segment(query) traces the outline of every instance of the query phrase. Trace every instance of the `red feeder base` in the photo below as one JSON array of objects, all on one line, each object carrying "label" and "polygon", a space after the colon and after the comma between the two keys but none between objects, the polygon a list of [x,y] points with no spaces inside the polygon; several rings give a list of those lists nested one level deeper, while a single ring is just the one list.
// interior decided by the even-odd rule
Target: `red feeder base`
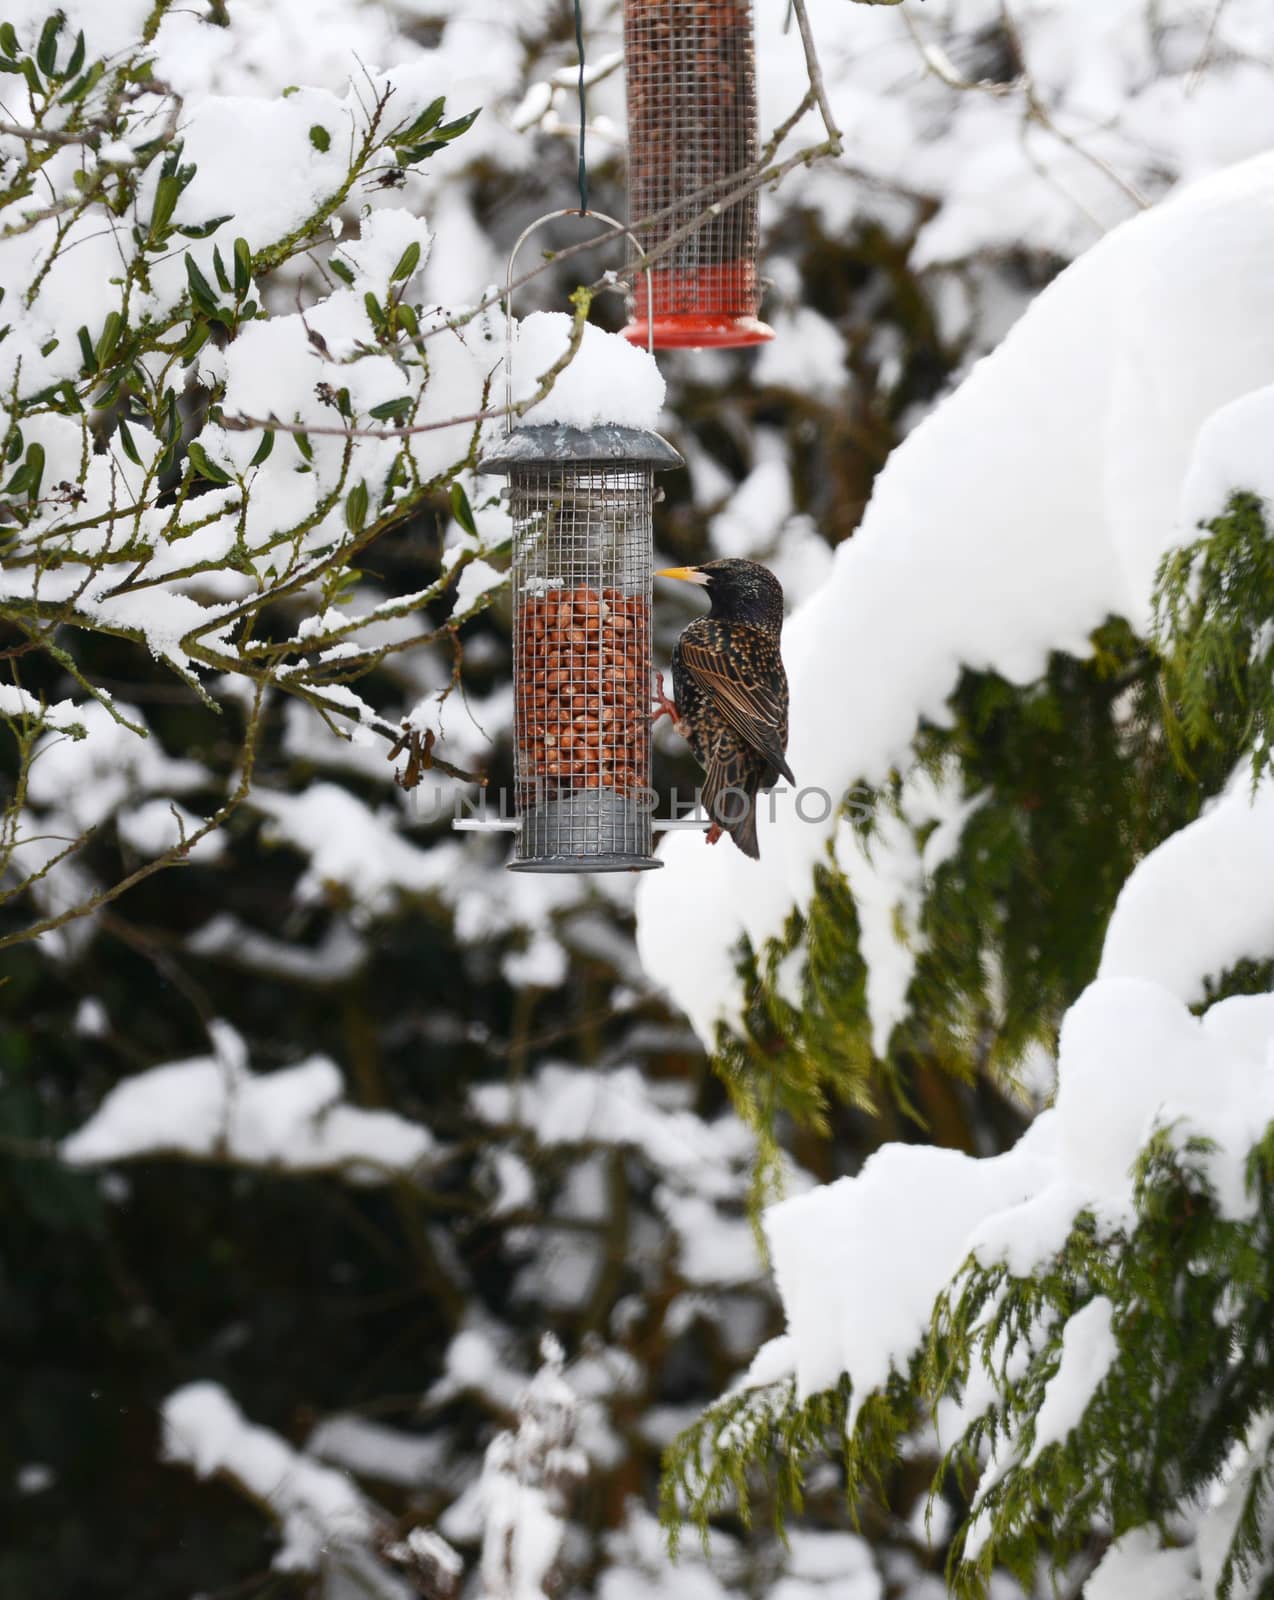
[{"label": "red feeder base", "polygon": [[[656,349],[744,347],[766,342],[774,337],[773,330],[755,315],[757,299],[754,265],[750,262],[734,262],[724,265],[702,265],[689,270],[653,270],[650,298],[654,301],[653,344]],[[643,275],[637,281],[633,319],[622,331],[629,341],[645,347],[650,341],[650,323],[646,283]]]}]

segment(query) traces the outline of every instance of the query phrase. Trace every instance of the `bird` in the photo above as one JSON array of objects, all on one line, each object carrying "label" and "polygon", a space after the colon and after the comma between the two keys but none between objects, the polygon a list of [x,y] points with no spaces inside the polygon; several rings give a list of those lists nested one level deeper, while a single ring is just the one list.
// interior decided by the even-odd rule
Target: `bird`
[{"label": "bird", "polygon": [[784,593],[778,580],[760,564],[741,559],[716,559],[699,565],[662,569],[657,576],[682,580],[705,588],[712,609],[683,629],[672,654],[673,700],[664,694],[662,673],[658,678],[658,705],[651,723],[668,714],[706,772],[701,799],[712,821],[706,841],[714,845],[725,831],[745,855],[759,860],[756,815],[757,791],[772,788],[781,776],[794,785],[796,781],[786,759],[788,728],[788,685],[780,653]]}]

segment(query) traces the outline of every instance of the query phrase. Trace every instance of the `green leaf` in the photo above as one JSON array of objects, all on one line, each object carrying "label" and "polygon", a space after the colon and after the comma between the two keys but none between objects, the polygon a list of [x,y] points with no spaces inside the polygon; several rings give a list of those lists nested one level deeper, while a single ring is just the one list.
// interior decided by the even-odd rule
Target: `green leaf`
[{"label": "green leaf", "polygon": [[16,60],[19,54],[19,43],[14,25],[10,22],[0,23],[0,47],[6,55]]},{"label": "green leaf", "polygon": [[177,405],[176,390],[168,389],[164,396],[164,414],[159,426],[159,432],[166,442],[164,450],[157,467],[157,473],[161,479],[168,475],[176,464],[177,452],[181,438],[181,420]]},{"label": "green leaf", "polygon": [[38,443],[32,443],[28,449],[26,457],[26,468],[29,475],[28,490],[31,500],[37,499],[45,464],[45,449]]},{"label": "green leaf", "polygon": [[118,424],[118,430],[121,446],[126,456],[138,467],[142,467],[143,464],[131,432],[126,421],[121,417]]},{"label": "green leaf", "polygon": [[213,266],[218,285],[222,292],[228,294],[232,292],[232,284],[226,270],[225,264],[220,251],[219,246],[215,246],[213,254]]},{"label": "green leaf", "polygon": [[236,237],[233,248],[235,269],[234,285],[236,296],[241,299],[248,294],[252,281],[252,256],[247,240],[241,237]]},{"label": "green leaf", "polygon": [[264,430],[261,441],[251,459],[250,466],[255,467],[262,465],[272,452],[275,441],[275,434],[273,430]]},{"label": "green leaf", "polygon": [[193,164],[182,165],[179,160],[183,146],[179,141],[170,148],[163,161],[152,211],[147,242],[153,248],[166,238],[177,201],[194,176],[196,169]]},{"label": "green leaf", "polygon": [[459,482],[453,482],[449,492],[449,498],[452,514],[462,530],[474,538],[478,538],[478,532],[466,491]]},{"label": "green leaf", "polygon": [[340,258],[335,256],[330,259],[328,264],[331,270],[335,275],[349,286],[353,286],[355,282],[355,277],[351,268]]},{"label": "green leaf", "polygon": [[351,532],[357,534],[365,527],[369,501],[368,491],[365,482],[360,482],[348,492],[345,503],[345,521]]},{"label": "green leaf", "polygon": [[87,326],[83,325],[77,330],[77,336],[79,343],[82,359],[82,367],[90,375],[95,374],[98,369],[97,359]]},{"label": "green leaf", "polygon": [[115,351],[124,324],[119,312],[112,310],[106,316],[96,349],[96,361],[98,370],[105,368],[109,363]]},{"label": "green leaf", "polygon": [[301,431],[292,435],[293,440],[298,451],[308,464],[313,461],[313,448],[306,434]]},{"label": "green leaf", "polygon": [[423,112],[407,127],[394,134],[395,141],[409,143],[420,140],[438,124],[445,110],[445,96],[439,96],[429,104]]},{"label": "green leaf", "polygon": [[462,135],[471,126],[480,113],[481,107],[439,127],[433,137],[420,144],[410,144],[405,140],[395,143],[395,150],[402,165],[410,166],[422,161]]},{"label": "green leaf", "polygon": [[481,106],[448,123],[443,124],[438,130],[435,136],[436,140],[441,143],[450,142],[459,137],[471,127],[481,113]]},{"label": "green leaf", "polygon": [[72,78],[76,76],[82,68],[86,53],[85,34],[80,30],[77,35],[73,51],[63,70],[62,76]]},{"label": "green leaf", "polygon": [[402,421],[410,413],[412,401],[410,396],[403,396],[377,405],[371,408],[368,414],[372,419]]},{"label": "green leaf", "polygon": [[46,77],[52,77],[56,69],[57,41],[58,35],[65,24],[65,15],[61,12],[56,12],[47,19],[41,32],[36,53],[37,64]]},{"label": "green leaf", "polygon": [[58,103],[62,105],[74,104],[84,99],[105,73],[106,65],[105,60],[98,60],[67,89],[59,98]]},{"label": "green leaf", "polygon": [[316,124],[309,128],[309,138],[311,145],[321,153],[326,153],[331,147],[331,135],[322,125]]},{"label": "green leaf", "polygon": [[211,328],[208,322],[201,319],[193,324],[190,334],[181,347],[179,354],[183,364],[188,364],[205,344],[211,336]]},{"label": "green leaf", "polygon": [[224,214],[200,224],[186,225],[177,225],[174,231],[184,237],[192,239],[203,239],[214,233],[226,222],[232,219],[232,214]]},{"label": "green leaf", "polygon": [[199,475],[218,485],[229,485],[234,481],[227,472],[209,459],[203,447],[196,440],[187,445],[187,456]]},{"label": "green leaf", "polygon": [[217,297],[196,263],[192,255],[187,253],[185,257],[185,266],[191,298],[201,311],[208,315],[214,315],[219,309]]},{"label": "green leaf", "polygon": [[158,183],[149,226],[149,237],[152,242],[159,242],[167,228],[181,192],[181,186],[175,174],[161,177]]},{"label": "green leaf", "polygon": [[416,269],[421,259],[421,245],[419,241],[413,241],[404,251],[390,276],[390,282],[394,283],[408,279]]}]

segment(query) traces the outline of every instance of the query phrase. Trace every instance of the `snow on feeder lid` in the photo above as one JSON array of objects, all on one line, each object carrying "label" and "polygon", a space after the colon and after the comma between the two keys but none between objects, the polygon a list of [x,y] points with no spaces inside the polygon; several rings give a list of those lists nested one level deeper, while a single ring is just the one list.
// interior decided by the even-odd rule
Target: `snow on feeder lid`
[{"label": "snow on feeder lid", "polygon": [[[511,432],[479,462],[479,472],[507,475],[513,532],[514,776],[520,830],[512,870],[554,872],[641,870],[662,865],[653,858],[650,709],[654,472],[683,464],[681,456],[662,436],[637,422],[655,418],[663,390],[652,363],[615,337],[587,325],[575,359],[561,372],[548,399],[527,413],[534,421]],[[560,354],[571,319],[543,314],[525,319],[518,342],[528,382]],[[505,391],[513,399],[512,311]],[[604,420],[608,408],[621,420]]]},{"label": "snow on feeder lid", "polygon": [[681,464],[681,456],[655,432],[618,425],[546,424],[517,429],[479,464],[479,471],[508,474],[513,534],[515,789],[521,826],[512,870],[561,872],[652,869],[652,821],[650,703],[654,472]]},{"label": "snow on feeder lid", "polygon": [[721,210],[710,209],[739,184],[741,172],[755,164],[758,154],[758,126],[751,0],[624,0],[624,30],[627,80],[630,224],[665,212],[642,236],[648,254],[675,232],[701,218],[701,224],[651,267],[650,277],[635,286],[633,319],[623,332],[635,344],[652,340],[656,348],[745,346],[771,340],[773,332],[759,317],[757,192]]}]

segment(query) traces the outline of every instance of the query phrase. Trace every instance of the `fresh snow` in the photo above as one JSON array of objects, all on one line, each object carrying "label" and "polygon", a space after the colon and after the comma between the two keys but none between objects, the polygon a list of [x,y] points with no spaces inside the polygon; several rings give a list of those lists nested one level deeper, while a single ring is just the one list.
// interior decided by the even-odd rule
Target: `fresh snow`
[{"label": "fresh snow", "polygon": [[345,1101],[342,1076],[331,1060],[315,1056],[293,1067],[255,1076],[247,1068],[241,1041],[224,1023],[213,1024],[215,1054],[151,1068],[117,1084],[85,1125],[62,1141],[59,1154],[70,1164],[90,1166],[155,1154],[170,1154],[288,1170],[341,1172],[354,1182],[376,1183],[418,1171],[436,1155],[436,1144],[427,1130],[390,1111],[364,1110]]},{"label": "fresh snow", "polygon": [[[894,1369],[904,1372],[928,1325],[935,1299],[970,1253],[987,1265],[1003,1260],[1016,1275],[1027,1275],[1059,1248],[1079,1211],[1089,1208],[1104,1226],[1126,1225],[1132,1216],[1132,1164],[1155,1128],[1165,1128],[1178,1148],[1194,1137],[1209,1142],[1201,1159],[1223,1215],[1243,1219],[1253,1210],[1245,1176],[1248,1151],[1274,1117],[1274,996],[1240,997],[1218,1002],[1200,1019],[1163,985],[1141,978],[1098,978],[1067,1013],[1059,1044],[1057,1106],[1039,1116],[1010,1152],[986,1160],[930,1146],[886,1145],[869,1159],[860,1173],[770,1207],[764,1225],[788,1326],[781,1343],[762,1352],[748,1379],[758,1385],[794,1373],[802,1396],[832,1387],[844,1372],[852,1379],[851,1418]],[[1066,1327],[1061,1364],[1037,1421],[1036,1452],[1074,1427],[1114,1356],[1110,1313],[1095,1300]]]},{"label": "fresh snow", "polygon": [[[586,429],[603,422],[653,430],[664,400],[665,384],[652,357],[617,334],[609,334],[592,324],[585,324],[581,342],[569,365],[556,378],[549,394],[520,418],[523,425],[562,423]],[[536,312],[517,322],[513,356],[513,400],[522,401],[537,392],[541,379],[569,349],[573,318],[562,312]]]},{"label": "fresh snow", "polygon": [[[920,717],[939,720],[962,667],[997,671],[1018,684],[1040,676],[1051,650],[1087,654],[1089,633],[1114,612],[1146,627],[1155,564],[1176,535],[1179,502],[1200,428],[1218,408],[1274,380],[1274,277],[1262,268],[1274,250],[1274,156],[1261,156],[1209,179],[1112,231],[1042,292],[1000,346],[889,457],[857,534],[837,549],[830,578],[787,623],[783,646],[791,688],[790,763],[800,785],[839,800],[855,782],[879,783],[901,765]],[[743,933],[758,947],[779,934],[793,905],[804,902],[836,821],[804,821],[791,795],[775,800],[775,821],[760,817],[760,863],[685,831],[666,835],[660,851],[666,870],[644,876],[637,893],[639,950],[649,973],[669,990],[709,1044],[719,1019],[737,1020],[743,1002],[731,953]],[[812,818],[826,808],[810,800],[802,809]]]},{"label": "fresh snow", "polygon": [[1188,1003],[1204,999],[1206,979],[1224,972],[1241,958],[1256,953],[1274,953],[1274,900],[1254,890],[1254,884],[1274,882],[1274,781],[1264,776],[1253,795],[1251,765],[1244,759],[1223,792],[1200,817],[1177,832],[1135,867],[1121,890],[1108,928],[1099,972],[1101,976],[1136,975],[1157,979]]},{"label": "fresh snow", "polygon": [[372,1509],[345,1474],[313,1462],[293,1450],[276,1432],[249,1423],[219,1384],[198,1381],[173,1392],[163,1403],[164,1459],[189,1466],[202,1479],[221,1473],[240,1483],[250,1496],[268,1508],[281,1525],[282,1543],[272,1562],[281,1571],[315,1570],[329,1544],[365,1544],[376,1526]]},{"label": "fresh snow", "polygon": [[1198,1555],[1193,1548],[1165,1549],[1161,1544],[1159,1531],[1147,1525],[1129,1531],[1113,1542],[1083,1588],[1084,1600],[1128,1600],[1134,1596],[1157,1600],[1197,1600],[1201,1592]]},{"label": "fresh snow", "polygon": [[1015,1151],[984,1162],[937,1147],[888,1145],[871,1156],[858,1176],[837,1181],[771,1207],[765,1214],[765,1231],[786,1316],[792,1366],[802,1398],[835,1385],[843,1371],[852,1377],[851,1422],[867,1395],[884,1384],[893,1365],[903,1366],[928,1326],[935,1298],[965,1256],[969,1232],[987,1215],[1023,1199],[1047,1171],[1039,1146],[1047,1144],[1046,1130],[1038,1124]]},{"label": "fresh snow", "polygon": [[1064,1327],[1059,1365],[1046,1385],[1040,1406],[1034,1418],[1034,1439],[1023,1464],[1030,1467],[1049,1445],[1063,1441],[1079,1422],[1116,1358],[1117,1344],[1112,1329],[1113,1304],[1107,1297],[1098,1295],[1072,1316]]}]

